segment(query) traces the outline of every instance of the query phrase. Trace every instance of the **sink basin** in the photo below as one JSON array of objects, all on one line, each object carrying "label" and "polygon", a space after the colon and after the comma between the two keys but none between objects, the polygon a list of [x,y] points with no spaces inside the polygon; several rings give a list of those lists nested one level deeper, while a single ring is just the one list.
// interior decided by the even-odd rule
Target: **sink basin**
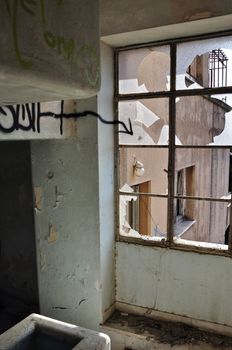
[{"label": "sink basin", "polygon": [[75,350],[110,350],[110,340],[107,335],[73,325],[35,314],[32,314],[1,335],[0,336],[0,350]]}]

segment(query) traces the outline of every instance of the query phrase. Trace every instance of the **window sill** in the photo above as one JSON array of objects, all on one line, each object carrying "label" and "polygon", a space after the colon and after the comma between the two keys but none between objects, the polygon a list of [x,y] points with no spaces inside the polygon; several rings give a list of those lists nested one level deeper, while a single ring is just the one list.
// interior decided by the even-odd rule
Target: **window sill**
[{"label": "window sill", "polygon": [[218,255],[228,257],[232,257],[231,253],[228,249],[228,245],[223,245],[211,243],[203,242],[197,242],[183,239],[179,238],[174,238],[173,242],[170,242],[165,239],[160,237],[144,236],[140,235],[140,237],[135,237],[124,234],[125,235],[119,235],[117,241],[125,243],[130,244],[140,245],[150,247],[165,248],[173,250],[176,250],[196,253],[214,255]]},{"label": "window sill", "polygon": [[151,242],[162,243],[166,242],[166,238],[162,237],[153,236],[149,235],[144,235],[140,234],[136,231],[132,229],[127,233],[129,234],[122,232],[120,233],[120,237],[122,237],[126,239],[134,239],[138,240],[142,242]]}]

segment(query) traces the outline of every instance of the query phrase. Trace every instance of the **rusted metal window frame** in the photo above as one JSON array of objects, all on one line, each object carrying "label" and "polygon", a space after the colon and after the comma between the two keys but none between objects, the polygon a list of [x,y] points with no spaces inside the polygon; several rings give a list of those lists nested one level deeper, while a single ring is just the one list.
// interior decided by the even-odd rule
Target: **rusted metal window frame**
[{"label": "rusted metal window frame", "polygon": [[[174,191],[175,171],[175,150],[179,148],[192,148],[209,149],[230,148],[230,145],[175,145],[176,117],[176,105],[175,101],[177,97],[191,96],[214,95],[228,93],[232,93],[232,87],[189,89],[176,89],[176,69],[177,45],[181,43],[203,40],[232,35],[232,31],[221,32],[191,37],[145,43],[120,47],[114,49],[114,105],[115,119],[118,119],[118,103],[121,101],[157,98],[169,98],[169,145],[119,145],[118,138],[118,133],[115,133],[115,166],[116,172],[115,177],[116,211],[115,209],[116,221],[116,240],[129,243],[152,246],[165,247],[171,249],[218,255],[228,256],[232,257],[232,200],[219,198],[194,196],[177,196]],[[160,242],[143,240],[142,238],[128,237],[120,235],[119,228],[119,201],[120,195],[132,195],[126,192],[119,191],[119,148],[168,148],[168,194],[164,195],[153,193],[133,193],[134,195],[161,198],[167,198],[168,202],[167,227],[167,239]],[[218,202],[225,202],[230,203],[230,230],[229,235],[228,250],[217,249],[215,243],[215,248],[211,248],[175,243],[173,239],[174,215],[174,200],[178,198],[181,199],[186,199],[199,201]],[[170,91],[139,93],[119,94],[119,52],[126,51],[135,49],[162,46],[160,45],[168,45],[170,48]]]}]

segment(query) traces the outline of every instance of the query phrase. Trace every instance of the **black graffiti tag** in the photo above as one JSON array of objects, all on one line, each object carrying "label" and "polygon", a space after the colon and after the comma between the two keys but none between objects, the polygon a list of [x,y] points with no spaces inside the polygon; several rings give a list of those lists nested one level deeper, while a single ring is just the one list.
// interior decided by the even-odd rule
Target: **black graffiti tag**
[{"label": "black graffiti tag", "polygon": [[[40,133],[41,131],[41,118],[45,117],[49,117],[59,119],[60,125],[60,134],[63,135],[63,120],[72,118],[77,119],[87,117],[94,117],[100,120],[102,123],[110,125],[119,125],[120,129],[117,133],[123,133],[133,135],[132,123],[129,117],[128,120],[129,127],[123,122],[118,120],[114,120],[110,121],[106,120],[100,115],[94,111],[86,110],[82,112],[70,113],[64,113],[64,101],[61,101],[60,109],[60,113],[55,113],[51,111],[42,112],[41,109],[40,103],[36,103],[17,105],[12,105],[0,106],[0,112],[1,122],[5,118],[7,122],[7,126],[0,122],[0,132],[9,134],[18,130],[29,131]],[[12,119],[9,121],[10,117]]]}]

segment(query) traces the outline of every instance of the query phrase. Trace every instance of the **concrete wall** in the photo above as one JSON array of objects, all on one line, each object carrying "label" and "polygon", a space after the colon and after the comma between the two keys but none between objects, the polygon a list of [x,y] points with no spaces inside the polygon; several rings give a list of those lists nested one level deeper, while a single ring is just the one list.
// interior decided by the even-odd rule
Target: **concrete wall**
[{"label": "concrete wall", "polygon": [[136,2],[132,0],[100,0],[101,26],[101,35],[103,36],[134,31],[142,30],[155,27],[163,26],[207,18],[227,15],[232,13],[232,3],[228,0],[224,0],[219,3],[217,0],[207,0],[203,2],[199,0],[190,3],[183,0],[163,0],[165,1],[141,0]]},{"label": "concrete wall", "polygon": [[[35,218],[36,228],[39,290],[41,313],[48,316],[89,328],[96,329],[108,314],[115,300],[114,249],[114,133],[113,127],[98,122],[96,118],[87,117],[79,120],[77,126],[77,138],[72,140],[32,141],[32,150],[33,183],[37,194]],[[113,120],[112,98],[113,94],[113,62],[111,49],[104,45],[102,46],[102,89],[98,97],[91,100],[77,101],[77,111],[89,110],[96,111],[98,106],[98,111],[104,119]]]},{"label": "concrete wall", "polygon": [[[100,267],[99,207],[99,197],[98,148],[98,131],[97,120],[92,118],[85,118],[78,121],[78,136],[77,140],[32,142],[32,157],[33,183],[40,195],[40,204],[35,216],[40,306],[41,314],[89,328],[96,329],[101,321],[101,292]],[[78,102],[79,110],[89,109],[96,110],[96,98],[90,101]]]},{"label": "concrete wall", "polygon": [[121,243],[117,243],[117,301],[132,305],[141,306],[150,310],[157,310],[198,319],[232,326],[232,307],[229,299],[232,289],[231,279],[229,277],[232,273],[232,260],[229,258],[187,252],[173,251],[159,248],[145,247],[137,245]]},{"label": "concrete wall", "polygon": [[0,34],[0,47],[1,51],[0,64],[1,69],[0,82],[0,100],[2,104],[10,104],[26,102],[51,101],[63,99],[82,98],[94,96],[100,88],[99,60],[99,5],[98,0],[69,0],[67,1],[39,1],[31,2],[26,5],[20,2],[0,1],[0,16],[2,25],[5,29]]},{"label": "concrete wall", "polygon": [[[231,29],[232,11],[232,5],[229,0],[225,0],[219,3],[218,2],[209,0],[202,2],[198,0],[191,3],[181,0],[174,1],[170,0],[166,0],[161,2],[155,2],[151,0],[143,0],[139,2],[135,2],[131,0],[124,1],[110,0],[102,0],[100,4],[100,14],[101,32],[102,40],[106,43],[113,46],[124,46],[124,45],[181,37],[190,36],[193,34],[200,34],[226,30]],[[185,23],[183,28],[182,23]]]}]

